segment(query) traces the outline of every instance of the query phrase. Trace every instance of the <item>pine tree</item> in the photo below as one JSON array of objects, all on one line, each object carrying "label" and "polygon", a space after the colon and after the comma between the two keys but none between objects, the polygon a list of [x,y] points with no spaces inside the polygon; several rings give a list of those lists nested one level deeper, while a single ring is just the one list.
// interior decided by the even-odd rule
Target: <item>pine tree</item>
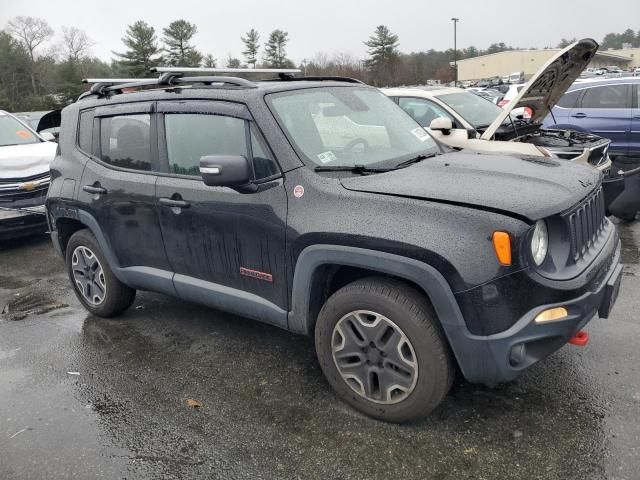
[{"label": "pine tree", "polygon": [[202,62],[202,66],[206,68],[216,68],[216,59],[211,53],[205,55]]},{"label": "pine tree", "polygon": [[247,64],[255,68],[257,60],[259,48],[260,47],[259,42],[260,37],[258,32],[253,28],[248,32],[247,31],[246,37],[241,37],[242,42],[245,44],[245,50],[242,52],[245,58]]},{"label": "pine tree", "polygon": [[241,63],[239,59],[231,56],[229,56],[227,60],[227,68],[239,68],[241,67]]},{"label": "pine tree", "polygon": [[266,65],[270,68],[289,68],[293,66],[293,63],[286,56],[286,52],[285,47],[289,40],[288,37],[288,33],[278,29],[270,33],[269,39],[265,46],[265,57],[264,57]]},{"label": "pine tree", "polygon": [[370,57],[366,63],[368,67],[375,68],[385,64],[398,56],[398,52],[397,48],[399,44],[398,40],[398,36],[392,33],[387,26],[381,25],[376,28],[374,34],[364,43],[368,48],[368,53]]},{"label": "pine tree", "polygon": [[197,26],[185,20],[181,19],[170,23],[168,27],[164,28],[162,41],[166,46],[165,50],[167,53],[167,63],[172,66],[176,66],[195,67],[199,66],[203,59],[202,54],[198,52],[194,46],[189,43],[197,31]]},{"label": "pine tree", "polygon": [[157,39],[154,28],[143,21],[137,21],[133,24],[128,26],[125,37],[122,40],[125,45],[128,49],[125,53],[118,53],[114,52],[116,56],[120,57],[119,63],[119,67],[130,75],[137,76],[143,76],[147,74],[151,68],[156,66],[161,62],[160,50],[157,44]]}]

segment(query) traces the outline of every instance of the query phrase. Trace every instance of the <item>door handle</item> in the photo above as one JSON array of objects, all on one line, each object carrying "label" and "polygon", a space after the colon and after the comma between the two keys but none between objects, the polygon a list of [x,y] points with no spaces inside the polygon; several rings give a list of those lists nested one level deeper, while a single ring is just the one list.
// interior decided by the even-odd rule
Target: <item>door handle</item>
[{"label": "door handle", "polygon": [[99,185],[95,186],[91,185],[86,185],[82,187],[83,191],[84,191],[91,194],[98,195],[103,195],[107,194],[107,190]]},{"label": "door handle", "polygon": [[587,117],[587,115],[583,113],[575,113],[577,114],[572,114],[571,117],[576,118],[583,118]]},{"label": "door handle", "polygon": [[163,197],[159,199],[159,203],[162,205],[174,208],[186,208],[190,207],[190,203],[186,201],[182,200],[175,199]]}]

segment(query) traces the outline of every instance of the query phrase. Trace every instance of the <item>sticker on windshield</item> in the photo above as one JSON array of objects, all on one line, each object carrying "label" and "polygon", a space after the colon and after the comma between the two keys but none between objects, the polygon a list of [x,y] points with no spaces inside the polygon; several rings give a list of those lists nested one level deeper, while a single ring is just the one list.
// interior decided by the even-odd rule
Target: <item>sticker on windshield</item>
[{"label": "sticker on windshield", "polygon": [[321,163],[324,164],[332,162],[336,160],[337,158],[335,154],[331,151],[327,151],[319,154],[317,156]]},{"label": "sticker on windshield", "polygon": [[418,127],[410,131],[412,134],[422,141],[426,141],[428,138],[428,134],[425,129],[422,128],[422,127]]},{"label": "sticker on windshield", "polygon": [[23,139],[30,139],[32,136],[33,135],[29,132],[25,130],[19,130],[15,132],[17,136],[21,137]]}]

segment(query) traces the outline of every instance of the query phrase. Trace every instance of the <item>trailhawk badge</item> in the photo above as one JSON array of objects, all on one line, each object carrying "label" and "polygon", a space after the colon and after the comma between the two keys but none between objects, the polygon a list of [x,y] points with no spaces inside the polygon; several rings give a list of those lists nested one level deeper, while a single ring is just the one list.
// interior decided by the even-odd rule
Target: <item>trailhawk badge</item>
[{"label": "trailhawk badge", "polygon": [[294,187],[293,192],[294,197],[299,198],[301,198],[304,194],[304,187],[300,185],[298,185]]}]

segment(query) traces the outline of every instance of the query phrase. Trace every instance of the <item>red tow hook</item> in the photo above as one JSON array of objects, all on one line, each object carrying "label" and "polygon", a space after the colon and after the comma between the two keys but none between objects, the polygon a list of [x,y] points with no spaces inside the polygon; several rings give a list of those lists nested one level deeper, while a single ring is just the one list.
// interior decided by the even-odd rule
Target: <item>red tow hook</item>
[{"label": "red tow hook", "polygon": [[589,341],[589,336],[588,332],[582,330],[578,332],[571,338],[568,341],[570,344],[582,347],[587,345]]}]

